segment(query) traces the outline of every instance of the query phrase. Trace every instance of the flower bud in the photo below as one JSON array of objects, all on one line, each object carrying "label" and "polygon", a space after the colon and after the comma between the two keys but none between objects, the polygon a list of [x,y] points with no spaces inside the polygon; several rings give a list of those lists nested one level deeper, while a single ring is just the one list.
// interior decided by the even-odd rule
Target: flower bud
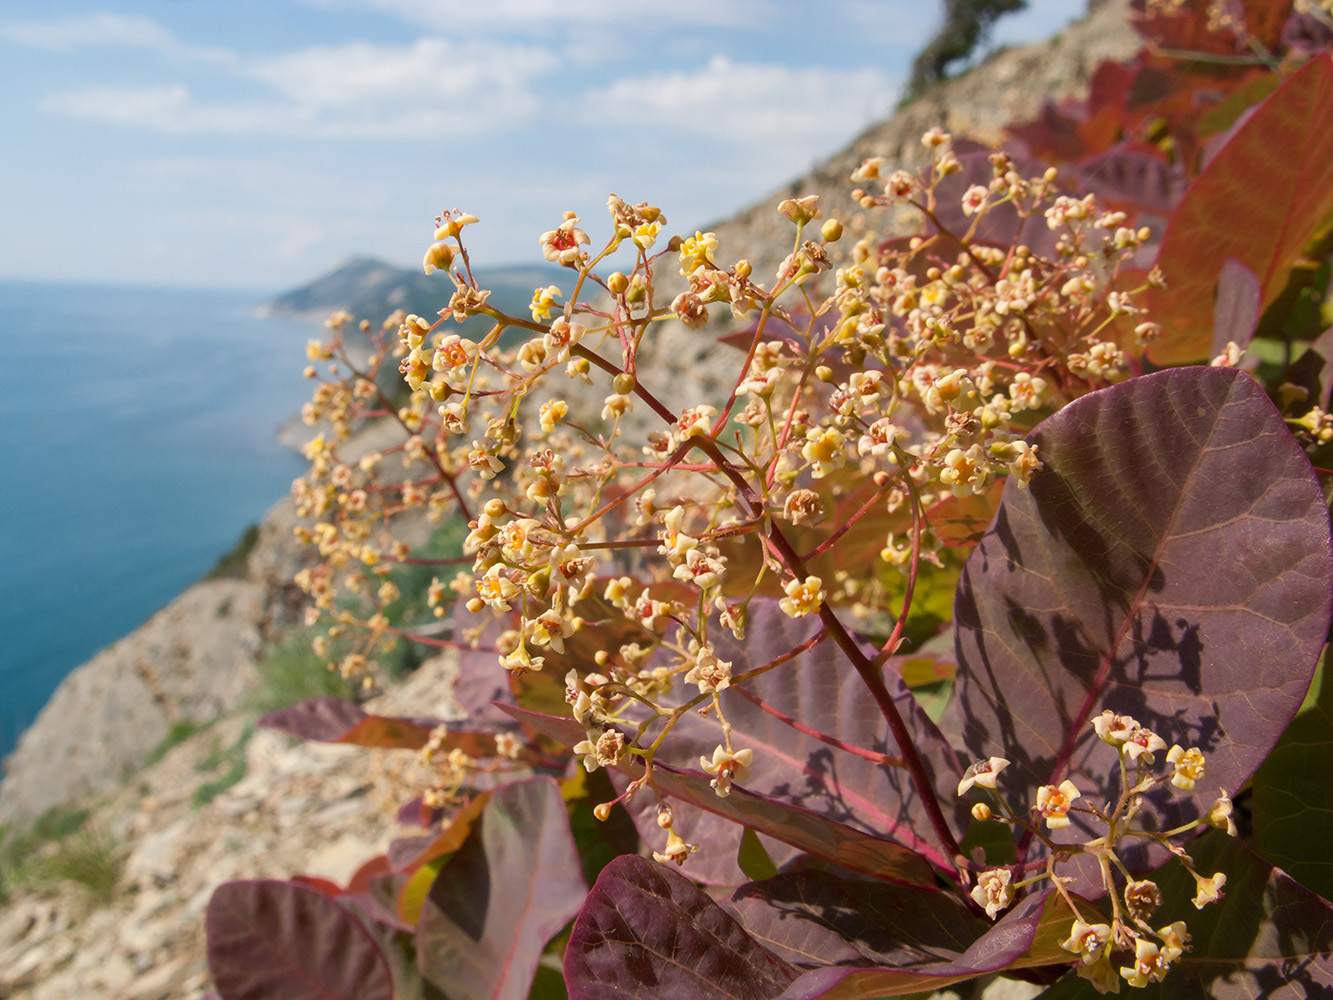
[{"label": "flower bud", "polygon": [[620,295],[625,293],[629,286],[629,279],[622,273],[617,271],[612,273],[607,280],[607,287],[613,294]]},{"label": "flower bud", "polygon": [[992,810],[985,802],[978,802],[972,806],[971,814],[974,819],[980,822],[984,822],[991,819],[992,815]]},{"label": "flower bud", "polygon": [[844,229],[842,222],[835,218],[826,220],[821,227],[821,234],[825,242],[836,242],[841,239]]},{"label": "flower bud", "polygon": [[616,393],[623,395],[627,395],[634,390],[637,383],[634,375],[630,373],[621,373],[613,378],[613,387]]}]

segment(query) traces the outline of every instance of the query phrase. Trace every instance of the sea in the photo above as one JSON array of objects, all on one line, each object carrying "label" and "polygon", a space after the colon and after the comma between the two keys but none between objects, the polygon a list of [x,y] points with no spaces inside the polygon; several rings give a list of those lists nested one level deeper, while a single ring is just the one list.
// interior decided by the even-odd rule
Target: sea
[{"label": "sea", "polygon": [[303,378],[305,342],[321,330],[314,324],[254,315],[268,293],[0,281],[0,756],[7,754],[65,676],[101,649],[133,630],[207,572],[288,489],[305,467],[299,455],[279,444],[275,433],[307,400],[312,385]]}]

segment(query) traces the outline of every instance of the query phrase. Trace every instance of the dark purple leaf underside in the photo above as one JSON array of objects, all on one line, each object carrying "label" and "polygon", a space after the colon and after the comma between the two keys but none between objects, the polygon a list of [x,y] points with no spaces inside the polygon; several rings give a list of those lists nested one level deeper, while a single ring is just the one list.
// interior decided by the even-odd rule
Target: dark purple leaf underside
[{"label": "dark purple leaf underside", "polygon": [[393,988],[388,966],[378,946],[354,916],[317,890],[273,879],[226,882],[216,889],[207,908],[206,921],[208,968],[222,1000],[365,1000],[392,1000]]},{"label": "dark purple leaf underside", "polygon": [[[936,884],[933,872],[926,859],[896,843],[879,838],[784,801],[751,793],[736,785],[728,797],[718,798],[709,784],[709,776],[699,770],[679,770],[668,765],[656,765],[654,775],[662,794],[701,808],[733,824],[742,824],[815,856],[859,872],[910,885],[929,886]],[[582,728],[571,718],[548,716],[511,706],[505,709],[514,717],[569,747],[585,738]],[[617,769],[633,778],[642,776],[642,767],[626,764]],[[708,831],[705,822],[694,828],[701,837]],[[703,850],[718,849],[718,845],[703,841]],[[734,838],[723,848],[735,853]]]},{"label": "dark purple leaf underside", "polygon": [[481,819],[480,837],[474,832],[437,876],[422,911],[417,935],[418,963],[423,976],[447,991],[452,1000],[525,1000],[546,943],[577,914],[587,892],[564,801],[557,785],[551,778],[534,778],[495,789]]},{"label": "dark purple leaf underside", "polygon": [[[260,727],[278,730],[302,740],[392,749],[420,749],[428,742],[431,731],[441,721],[433,718],[404,718],[366,714],[355,702],[328,695],[304,700],[290,707],[264,716],[257,723]],[[494,755],[494,742],[491,734],[457,729],[449,734],[444,743],[445,748],[459,747],[473,756]]]},{"label": "dark purple leaf underside", "polygon": [[[736,886],[750,880],[738,862],[743,834],[746,828],[739,823],[724,821],[713,813],[694,808],[675,809],[673,830],[688,843],[707,843],[707,849],[691,855],[688,871],[690,878],[705,885]],[[651,794],[635,795],[625,806],[643,842],[655,849],[664,844],[665,836],[657,824],[658,802]],[[775,867],[781,868],[801,854],[796,848],[765,835],[756,834]],[[612,771],[612,782],[617,793],[622,792],[631,779],[619,771]]]},{"label": "dark purple leaf underside", "polygon": [[302,740],[325,742],[335,742],[345,733],[366,718],[367,714],[353,702],[330,695],[326,695],[304,700],[288,708],[265,715],[257,723],[259,727],[279,730]]},{"label": "dark purple leaf underside", "polygon": [[[868,759],[800,732],[761,704],[843,743],[893,758],[900,753],[889,737],[887,725],[851,664],[830,639],[721,695],[733,747],[754,751],[752,773],[738,786],[765,799],[785,802],[880,839],[891,839],[949,869],[949,860],[932,842],[920,798],[902,767]],[[774,599],[756,599],[750,602],[746,643],[737,643],[721,628],[713,632],[719,657],[732,663],[733,676],[789,655],[817,634],[821,624],[813,617],[794,620],[782,613]],[[885,681],[935,782],[936,794],[951,805],[961,772],[956,755],[891,665]],[[655,759],[681,772],[698,772],[700,757],[708,759],[723,740],[721,723],[715,713],[704,719],[691,712],[680,719]],[[679,834],[716,847],[727,845],[719,854],[735,855],[739,834],[730,822],[710,814]],[[663,836],[656,828],[654,804],[646,796],[633,813],[646,842],[656,845]],[[737,879],[716,879],[702,871],[690,871],[693,877],[735,885]],[[708,810],[717,799],[704,782]],[[726,865],[727,875],[734,875],[734,865]],[[692,685],[684,693],[698,693]]]},{"label": "dark purple leaf underside", "polygon": [[687,879],[659,863],[628,855],[616,859],[602,871],[577,919],[565,955],[564,970],[570,1000],[766,1000],[779,995],[800,972],[755,942],[728,913]]},{"label": "dark purple leaf underside", "polygon": [[1212,356],[1216,357],[1225,351],[1229,342],[1235,342],[1242,352],[1247,348],[1257,327],[1260,316],[1262,291],[1257,277],[1251,269],[1236,259],[1230,257],[1223,266],[1218,278],[1215,301]]},{"label": "dark purple leaf underside", "polygon": [[[1030,437],[1045,465],[1025,492],[1010,483],[993,526],[971,556],[960,583],[955,607],[959,697],[966,745],[975,756],[1002,755],[1015,763],[1001,778],[1001,789],[1026,811],[1039,785],[1069,777],[1092,802],[1108,801],[1117,787],[1114,752],[1095,738],[1089,722],[1105,708],[1132,715],[1170,743],[1200,747],[1207,756],[1207,774],[1194,793],[1168,793],[1164,824],[1205,811],[1221,787],[1234,792],[1261,762],[1300,705],[1329,625],[1331,569],[1329,526],[1323,495],[1306,458],[1257,384],[1243,373],[1221,368],[1185,368],[1160,372],[1084,397],[1043,423]],[[1084,837],[1077,823],[1065,834]]]},{"label": "dark purple leaf underside", "polygon": [[[965,951],[951,955],[937,943],[934,947],[939,958],[917,962],[897,960],[887,966],[865,967],[836,966],[807,971],[789,987],[780,1000],[865,1000],[930,991],[1004,969],[1063,962],[1067,955],[1054,944],[1057,926],[1065,938],[1072,916],[1067,906],[1049,891],[1027,896],[992,927],[987,924],[982,933]],[[899,926],[910,925],[911,913],[898,916]],[[944,916],[943,910],[935,909],[929,916],[936,918]]]},{"label": "dark purple leaf underside", "polygon": [[1123,143],[1079,163],[1079,178],[1083,191],[1096,194],[1106,207],[1134,209],[1166,218],[1180,200],[1187,186],[1180,166],[1172,164],[1157,147],[1143,144]]},{"label": "dark purple leaf underside", "polygon": [[803,967],[876,964],[908,967],[955,960],[993,926],[989,920],[978,916],[953,894],[877,882],[847,880],[826,872],[812,870],[784,874],[740,886],[723,905],[737,917],[750,935],[784,960]]},{"label": "dark purple leaf underside", "polygon": [[[927,235],[943,231],[956,238],[962,237],[974,222],[976,217],[965,215],[962,206],[962,195],[973,185],[987,186],[994,177],[988,151],[960,152],[961,171],[951,174],[940,180],[935,190],[935,221],[927,220]],[[1006,203],[989,210],[977,225],[974,241],[1006,247],[1019,243],[1029,246],[1036,253],[1054,257],[1056,238],[1040,214],[1021,219],[1013,206]],[[1040,175],[1041,169],[1037,165],[1020,157],[1015,161],[1015,169],[1025,176]]]}]

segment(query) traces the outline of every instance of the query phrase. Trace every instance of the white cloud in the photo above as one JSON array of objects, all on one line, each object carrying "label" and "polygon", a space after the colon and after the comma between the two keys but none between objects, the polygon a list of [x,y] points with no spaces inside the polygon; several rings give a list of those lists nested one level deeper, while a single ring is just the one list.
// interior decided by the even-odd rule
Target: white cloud
[{"label": "white cloud", "polygon": [[556,66],[556,56],[542,49],[486,44],[459,45],[440,38],[421,38],[409,46],[379,46],[362,43],[306,49],[256,61],[247,68],[246,75],[269,85],[284,96],[308,107],[343,107],[372,102],[429,106],[441,101],[503,103],[525,93],[529,81]]},{"label": "white cloud", "polygon": [[753,25],[773,16],[776,5],[772,0],[677,0],[667,3],[620,0],[487,0],[477,3],[443,3],[438,0],[303,0],[308,4],[319,7],[362,7],[393,14],[405,20],[449,32],[496,28],[509,35],[531,28],[547,29],[557,24],[616,24],[622,26],[624,36],[643,38],[656,26],[672,24],[696,27]]},{"label": "white cloud", "polygon": [[873,113],[890,107],[898,92],[898,82],[877,69],[836,70],[734,62],[719,54],[700,70],[621,79],[604,88],[584,95],[588,115],[606,120],[633,120],[638,127],[702,134],[740,144],[769,143],[820,151],[869,123]]},{"label": "white cloud", "polygon": [[487,133],[521,122],[536,111],[539,101],[532,88],[533,80],[557,66],[556,56],[541,49],[480,44],[463,46],[430,37],[405,46],[380,46],[361,43],[308,49],[237,61],[232,76],[264,86],[267,96],[243,101],[203,101],[183,83],[154,86],[97,85],[57,91],[39,102],[41,110],[71,118],[135,126],[175,134],[285,134],[327,137],[404,138]]},{"label": "white cloud", "polygon": [[13,22],[0,25],[0,38],[32,47],[64,52],[91,47],[124,47],[148,49],[173,57],[223,64],[235,62],[235,55],[222,49],[189,45],[180,41],[170,30],[150,18],[125,16],[102,12],[88,15],[41,22]]}]

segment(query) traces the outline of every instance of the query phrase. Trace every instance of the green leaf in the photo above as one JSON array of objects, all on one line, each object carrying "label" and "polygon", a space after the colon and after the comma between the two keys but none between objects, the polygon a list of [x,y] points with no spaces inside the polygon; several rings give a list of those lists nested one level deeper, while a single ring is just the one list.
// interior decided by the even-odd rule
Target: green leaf
[{"label": "green leaf", "polygon": [[742,835],[737,860],[739,866],[748,878],[754,881],[761,881],[778,875],[778,869],[753,829],[746,827]]},{"label": "green leaf", "polygon": [[1253,846],[1265,859],[1286,871],[1294,879],[1327,899],[1333,899],[1333,855],[1326,836],[1316,832],[1333,830],[1333,696],[1333,685],[1323,680],[1322,664],[1305,707],[1294,719],[1255,776],[1251,804],[1254,822]]}]

